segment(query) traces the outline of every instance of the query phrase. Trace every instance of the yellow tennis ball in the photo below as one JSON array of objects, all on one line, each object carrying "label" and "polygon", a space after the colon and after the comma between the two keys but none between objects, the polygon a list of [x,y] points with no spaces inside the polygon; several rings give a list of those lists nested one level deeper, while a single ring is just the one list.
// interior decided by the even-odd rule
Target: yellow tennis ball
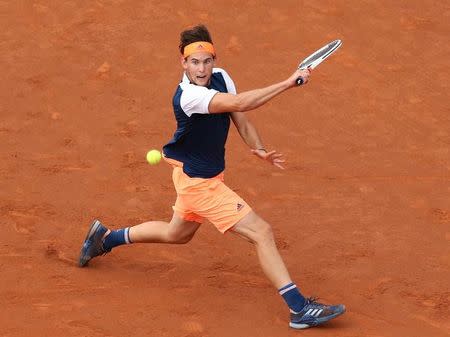
[{"label": "yellow tennis ball", "polygon": [[147,153],[146,158],[149,164],[151,165],[155,165],[159,163],[161,159],[162,155],[161,155],[160,151],[154,149],[152,150],[151,150]]}]

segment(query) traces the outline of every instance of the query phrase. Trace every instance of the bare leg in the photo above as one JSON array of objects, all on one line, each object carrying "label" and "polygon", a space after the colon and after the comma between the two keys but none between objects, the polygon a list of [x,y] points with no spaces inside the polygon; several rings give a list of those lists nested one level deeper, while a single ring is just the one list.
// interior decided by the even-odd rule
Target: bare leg
[{"label": "bare leg", "polygon": [[143,223],[130,228],[129,233],[130,240],[134,243],[164,243],[181,244],[189,242],[192,238],[200,225],[199,223],[195,222],[186,221],[177,215],[174,214],[170,223],[159,221],[152,221]]},{"label": "bare leg", "polygon": [[265,274],[277,289],[278,289],[292,282],[291,278],[279,252],[276,246],[272,231],[271,226],[255,213],[255,212],[251,212],[230,229],[230,232],[238,235],[255,244],[260,264]]}]

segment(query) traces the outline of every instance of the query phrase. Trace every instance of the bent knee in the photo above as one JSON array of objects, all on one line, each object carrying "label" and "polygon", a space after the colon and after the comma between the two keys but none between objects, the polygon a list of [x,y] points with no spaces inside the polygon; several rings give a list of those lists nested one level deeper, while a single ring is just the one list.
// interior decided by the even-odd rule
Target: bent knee
[{"label": "bent knee", "polygon": [[256,228],[256,241],[259,242],[270,241],[274,239],[273,231],[271,225],[263,220],[261,220],[263,219],[259,220],[257,225]]}]

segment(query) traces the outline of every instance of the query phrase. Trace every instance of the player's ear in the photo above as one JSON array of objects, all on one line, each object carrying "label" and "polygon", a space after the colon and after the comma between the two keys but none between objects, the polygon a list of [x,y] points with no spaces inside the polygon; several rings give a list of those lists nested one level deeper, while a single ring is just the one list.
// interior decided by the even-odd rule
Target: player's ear
[{"label": "player's ear", "polygon": [[182,67],[186,70],[187,68],[187,58],[186,58],[182,55],[180,59]]}]

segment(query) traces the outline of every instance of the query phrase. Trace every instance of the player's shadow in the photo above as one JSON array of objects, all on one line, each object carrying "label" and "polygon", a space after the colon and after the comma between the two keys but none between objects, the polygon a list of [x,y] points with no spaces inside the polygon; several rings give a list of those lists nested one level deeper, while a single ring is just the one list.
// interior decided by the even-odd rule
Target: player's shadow
[{"label": "player's shadow", "polygon": [[338,330],[351,327],[352,325],[350,322],[350,320],[345,318],[345,314],[344,313],[344,317],[340,317],[334,320],[328,322],[322,325],[320,325],[316,327],[314,327],[314,329],[327,330],[334,330],[338,331]]}]

